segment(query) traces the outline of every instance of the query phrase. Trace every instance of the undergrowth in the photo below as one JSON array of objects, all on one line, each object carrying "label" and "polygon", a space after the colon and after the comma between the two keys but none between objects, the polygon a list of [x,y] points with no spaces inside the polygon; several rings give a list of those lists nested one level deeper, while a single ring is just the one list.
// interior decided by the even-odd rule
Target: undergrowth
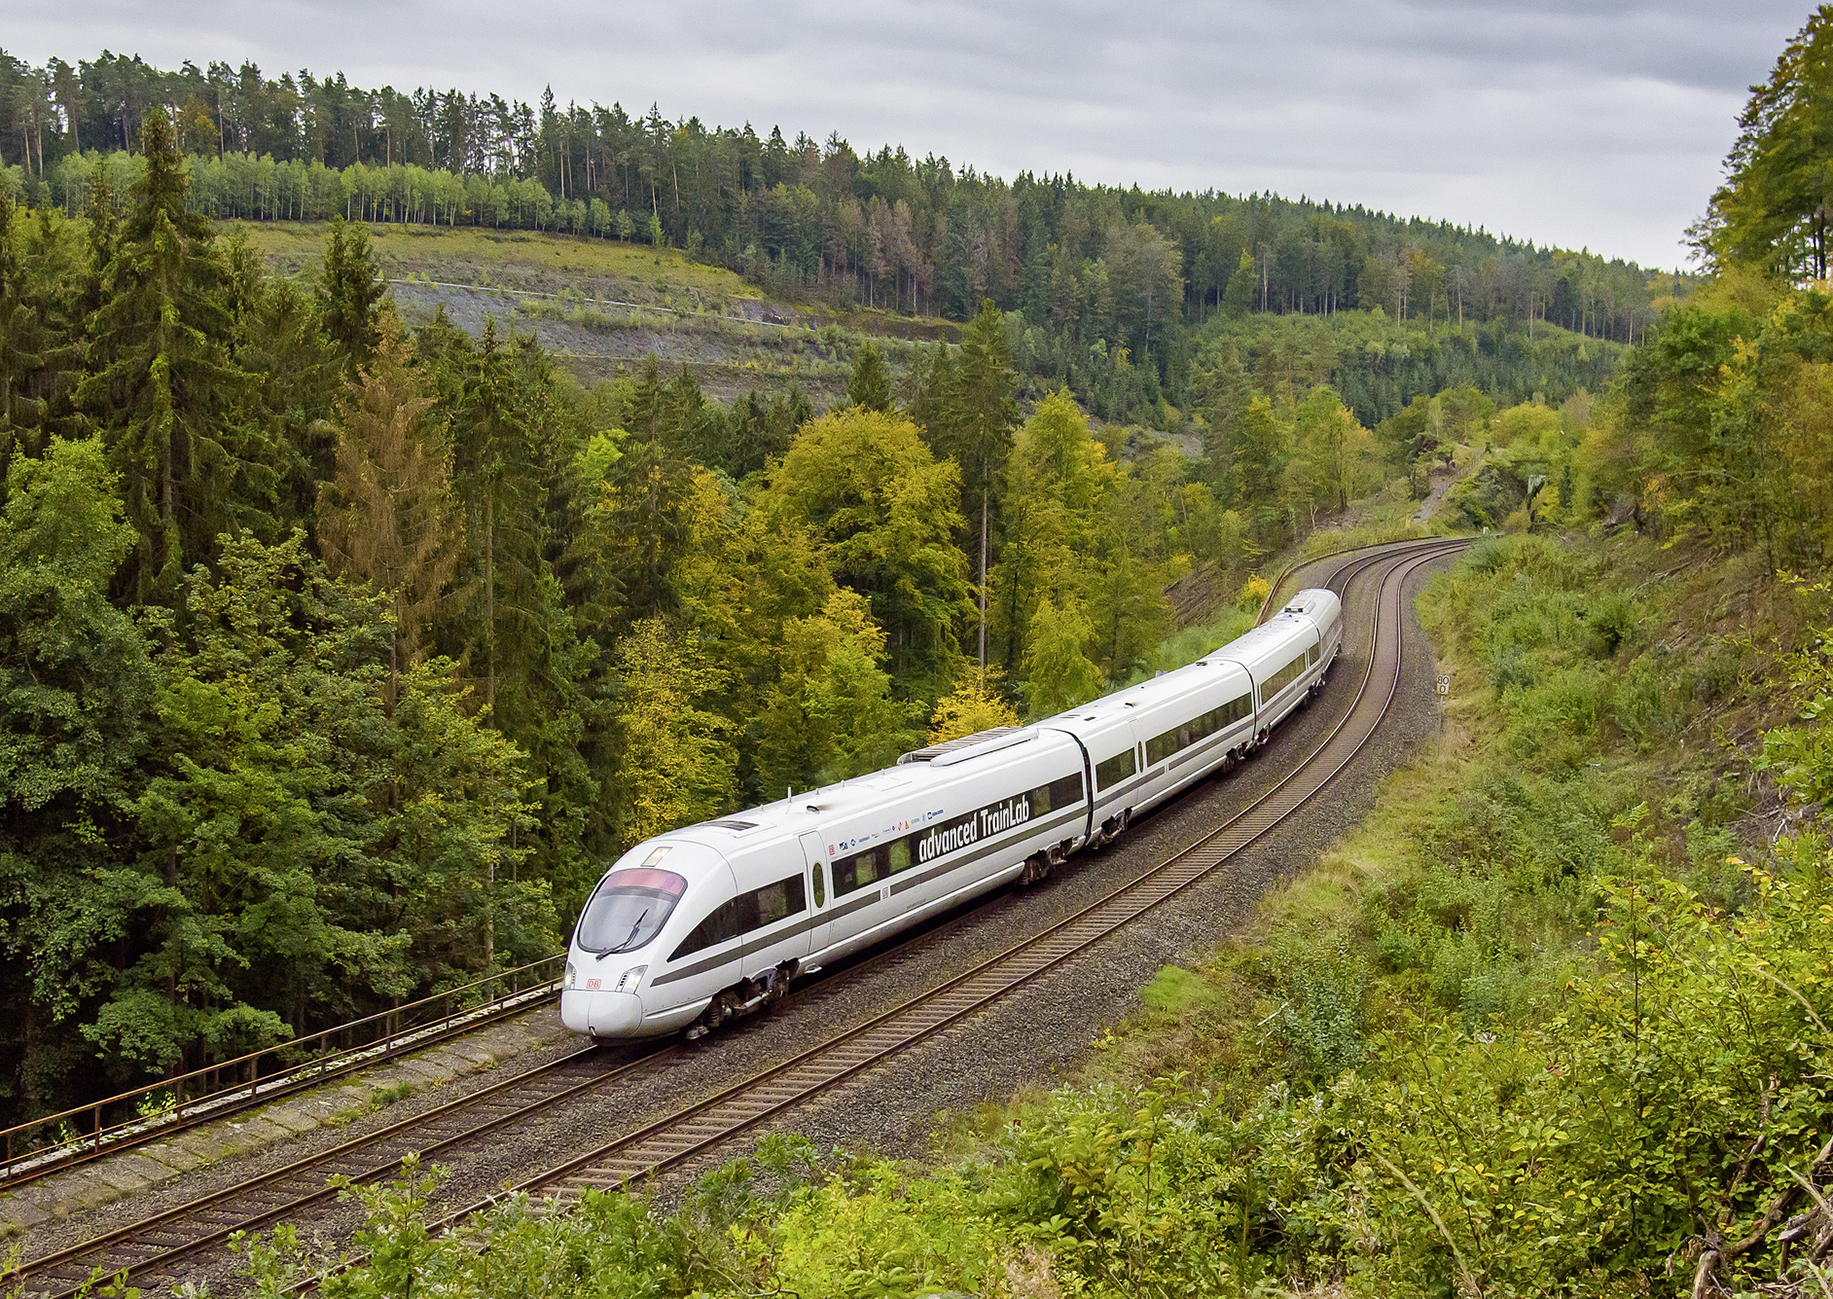
[{"label": "undergrowth", "polygon": [[[1833,670],[1813,630],[1830,620],[1827,590],[1753,575],[1744,560],[1672,555],[1638,542],[1567,546],[1536,536],[1482,540],[1421,603],[1452,684],[1443,736],[1422,760],[1391,777],[1371,818],[1312,869],[1266,899],[1248,930],[1196,968],[1161,971],[1132,1021],[1102,1035],[1076,1083],[960,1116],[926,1166],[821,1152],[796,1138],[772,1137],[666,1212],[642,1196],[597,1196],[563,1219],[511,1198],[490,1218],[488,1244],[421,1240],[423,1173],[367,1197],[371,1247],[412,1267],[374,1266],[331,1282],[329,1294],[570,1295],[1025,1296],[1186,1296],[1301,1292],[1409,1295],[1732,1293],[1817,1287],[1833,1219],[1818,1197],[1833,1160],[1833,860],[1811,801],[1833,787],[1833,748],[1788,717],[1833,708]],[[253,1255],[266,1294],[312,1262],[295,1236],[281,1235]]]}]

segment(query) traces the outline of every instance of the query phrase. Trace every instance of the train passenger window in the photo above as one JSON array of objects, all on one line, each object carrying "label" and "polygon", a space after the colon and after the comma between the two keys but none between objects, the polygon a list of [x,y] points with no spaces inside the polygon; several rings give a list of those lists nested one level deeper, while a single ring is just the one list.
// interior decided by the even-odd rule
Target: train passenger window
[{"label": "train passenger window", "polygon": [[882,849],[870,849],[835,860],[832,865],[834,893],[838,898],[874,883],[883,875],[881,856]]},{"label": "train passenger window", "polygon": [[887,873],[894,874],[907,870],[912,865],[911,848],[908,839],[899,839],[888,846],[889,863]]},{"label": "train passenger window", "polygon": [[1307,666],[1306,654],[1300,654],[1263,683],[1262,690],[1262,699],[1269,699],[1298,679]]},{"label": "train passenger window", "polygon": [[610,872],[601,882],[581,915],[576,935],[582,949],[602,954],[635,950],[650,942],[664,925],[687,887],[685,878],[673,872],[641,867]]},{"label": "train passenger window", "polygon": [[1318,660],[1320,653],[1320,646],[1316,645],[1312,645],[1309,649],[1307,655],[1307,662],[1314,665]]},{"label": "train passenger window", "polygon": [[1106,789],[1136,773],[1138,768],[1135,750],[1130,748],[1103,761],[1096,766],[1096,779],[1098,788]]},{"label": "train passenger window", "polygon": [[1083,802],[1083,778],[1079,772],[1052,782],[1033,791],[1032,816]]},{"label": "train passenger window", "polygon": [[671,955],[670,960],[675,960],[740,935],[772,924],[806,910],[806,896],[803,876],[798,874],[738,895],[719,906],[684,939]]}]

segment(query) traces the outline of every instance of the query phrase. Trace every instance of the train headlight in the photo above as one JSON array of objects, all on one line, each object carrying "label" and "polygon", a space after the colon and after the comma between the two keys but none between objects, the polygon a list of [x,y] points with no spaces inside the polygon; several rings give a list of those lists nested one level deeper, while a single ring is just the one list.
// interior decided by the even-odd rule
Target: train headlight
[{"label": "train headlight", "polygon": [[576,969],[572,962],[567,962],[565,966],[563,985],[563,989],[571,989],[575,987],[576,981]]},{"label": "train headlight", "polygon": [[623,992],[634,992],[648,969],[646,964],[626,970],[616,985],[616,991]]}]

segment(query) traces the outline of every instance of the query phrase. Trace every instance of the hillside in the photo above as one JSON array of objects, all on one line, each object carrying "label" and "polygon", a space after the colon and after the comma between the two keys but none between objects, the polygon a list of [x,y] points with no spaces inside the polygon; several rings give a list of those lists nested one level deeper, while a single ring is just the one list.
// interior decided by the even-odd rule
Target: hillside
[{"label": "hillside", "polygon": [[[859,311],[842,314],[810,304],[772,299],[732,271],[690,259],[680,251],[550,233],[376,223],[367,226],[376,267],[405,323],[417,327],[442,309],[453,323],[477,336],[487,315],[533,335],[556,361],[587,384],[632,374],[652,355],[672,371],[686,369],[710,397],[729,403],[747,391],[800,385],[821,408],[842,395],[855,347],[868,335],[876,337],[899,372],[908,364],[911,339],[959,337],[954,324]],[[230,223],[224,234],[245,240],[276,273],[315,278],[329,227],[324,223]]]},{"label": "hillside", "polygon": [[[214,220],[318,222],[337,216],[385,227],[543,233],[610,245],[681,250],[691,261],[730,269],[771,300],[836,314],[842,324],[886,337],[945,338],[989,302],[1016,319],[1009,348],[1040,385],[1067,386],[1101,419],[1170,430],[1202,405],[1218,324],[1268,318],[1387,320],[1391,328],[1346,331],[1343,352],[1372,359],[1375,381],[1343,384],[1359,417],[1372,424],[1444,386],[1476,381],[1504,406],[1542,392],[1551,403],[1601,382],[1616,346],[1637,341],[1692,281],[1591,254],[1344,202],[1101,186],[1026,171],[1004,178],[890,145],[862,153],[835,134],[825,140],[629,114],[617,105],[512,104],[482,92],[355,88],[342,76],[267,77],[251,65],[158,69],[127,55],[35,68],[0,53],[0,186],[29,208],[55,204],[76,216],[102,195],[119,207],[143,164],[132,142],[152,111],[165,115],[189,164],[188,207]],[[552,334],[583,374],[614,374],[647,342],[708,373],[712,390],[733,392],[742,368],[832,388],[819,356],[807,346],[756,346],[724,325],[667,331],[640,324],[607,334],[593,305],[562,306]],[[1556,328],[1590,343],[1571,358],[1537,355]],[[468,319],[482,304],[457,301]]]}]

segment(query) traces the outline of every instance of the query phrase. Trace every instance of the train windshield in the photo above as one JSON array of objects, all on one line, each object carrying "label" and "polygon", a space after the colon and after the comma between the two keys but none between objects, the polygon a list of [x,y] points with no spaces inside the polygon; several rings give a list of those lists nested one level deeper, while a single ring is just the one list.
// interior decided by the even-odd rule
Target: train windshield
[{"label": "train windshield", "polygon": [[581,948],[601,955],[635,950],[649,943],[661,929],[687,887],[685,878],[672,872],[649,868],[617,870],[604,877],[580,918],[576,938]]}]

